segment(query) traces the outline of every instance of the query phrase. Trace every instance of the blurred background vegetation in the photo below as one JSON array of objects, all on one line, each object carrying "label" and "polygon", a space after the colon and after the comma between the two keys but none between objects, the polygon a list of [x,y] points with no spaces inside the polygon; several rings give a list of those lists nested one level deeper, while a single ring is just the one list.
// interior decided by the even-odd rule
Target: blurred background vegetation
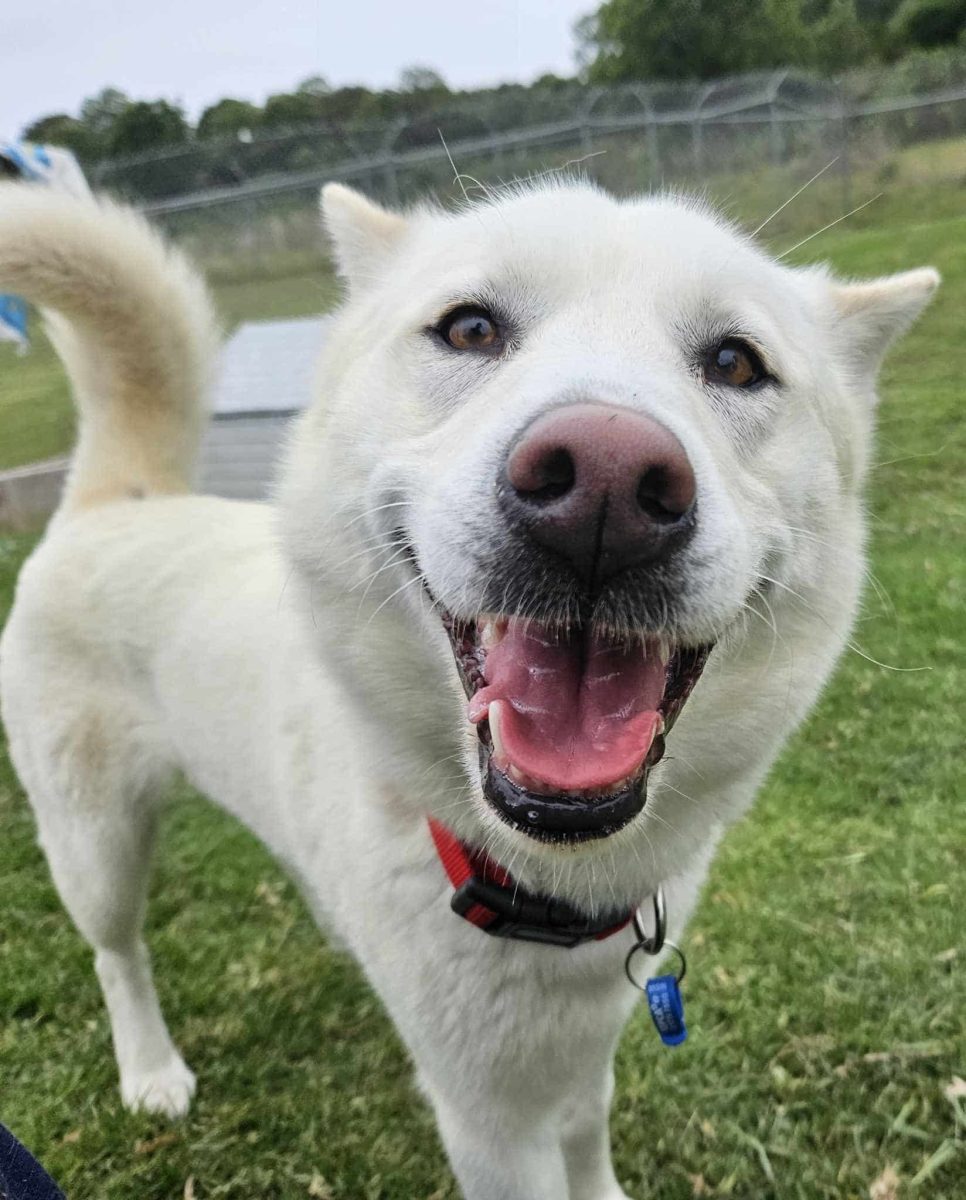
[{"label": "blurred background vegetation", "polygon": [[[226,97],[204,109],[194,126],[177,104],[167,99],[134,99],[110,86],[85,101],[77,114],[57,113],[42,116],[23,131],[25,139],[69,147],[89,171],[102,161],[225,138],[246,141],[304,124],[343,129],[358,123],[434,116],[459,100],[494,112],[503,107],[519,121],[531,96],[591,84],[662,80],[710,79],[776,67],[797,68],[829,76],[853,67],[889,64],[944,48],[962,53],[966,18],[966,0],[609,0],[577,24],[579,74],[571,79],[546,74],[529,85],[507,83],[494,88],[452,91],[439,71],[422,65],[402,69],[395,89],[373,90],[361,85],[333,89],[321,75],[308,78],[290,92],[270,95],[262,107],[242,98]],[[208,163],[208,180],[231,179],[231,162],[226,160]]]}]

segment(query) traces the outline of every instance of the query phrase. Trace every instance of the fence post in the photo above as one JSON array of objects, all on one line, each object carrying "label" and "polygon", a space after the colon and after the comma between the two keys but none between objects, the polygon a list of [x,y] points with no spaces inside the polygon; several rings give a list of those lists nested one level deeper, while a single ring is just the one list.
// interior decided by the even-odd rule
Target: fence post
[{"label": "fence post", "polygon": [[399,118],[390,125],[383,143],[383,150],[384,160],[382,164],[382,173],[385,199],[390,206],[398,206],[400,200],[395,149],[398,136],[408,123],[407,118]]},{"label": "fence post", "polygon": [[593,108],[600,94],[600,89],[594,88],[587,93],[584,102],[579,111],[580,117],[580,132],[581,152],[583,157],[589,157],[594,153],[593,132],[591,124],[591,119]]},{"label": "fence post", "polygon": [[771,160],[774,165],[780,165],[784,158],[785,142],[781,111],[776,103],[783,85],[789,74],[788,68],[774,73],[769,82],[769,135]]},{"label": "fence post", "polygon": [[641,105],[644,115],[644,130],[647,152],[648,184],[661,177],[661,158],[660,143],[651,96],[651,90],[646,84],[635,88],[635,93]]},{"label": "fence post", "polygon": [[691,125],[692,141],[692,152],[695,176],[700,179],[703,175],[704,159],[703,130],[703,118],[696,112],[692,117]]},{"label": "fence post", "polygon": [[773,165],[780,165],[783,160],[784,144],[783,132],[778,110],[773,101],[769,106],[770,157]]},{"label": "fence post", "polygon": [[[495,141],[490,152],[490,173],[498,179],[505,179],[507,174],[506,167],[506,158],[504,152],[504,147],[505,143],[501,141]],[[496,131],[494,131],[491,125],[487,122],[487,130],[491,137],[495,136]],[[454,179],[454,186],[456,182]]]},{"label": "fence post", "polygon": [[843,212],[850,212],[853,207],[851,138],[851,128],[852,114],[845,79],[840,82],[838,123],[839,145],[839,171],[842,193]]},{"label": "fence post", "polygon": [[399,206],[399,192],[395,158],[389,156],[383,167],[384,189],[387,203],[392,207]]},{"label": "fence post", "polygon": [[717,82],[712,82],[703,88],[691,114],[692,146],[695,173],[698,178],[703,177],[705,164],[704,145],[704,105],[717,86]]}]

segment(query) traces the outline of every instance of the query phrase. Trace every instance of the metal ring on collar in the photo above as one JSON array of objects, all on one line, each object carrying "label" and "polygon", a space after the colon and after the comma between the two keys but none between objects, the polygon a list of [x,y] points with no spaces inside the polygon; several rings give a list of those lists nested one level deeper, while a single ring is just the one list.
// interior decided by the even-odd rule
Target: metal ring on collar
[{"label": "metal ring on collar", "polygon": [[654,923],[654,933],[651,937],[645,928],[640,908],[635,909],[632,921],[637,940],[635,948],[640,947],[649,955],[657,955],[665,944],[667,921],[667,911],[665,895],[662,885],[658,885],[652,896]]},{"label": "metal ring on collar", "polygon": [[[642,943],[638,942],[630,950],[625,961],[625,973],[630,983],[640,991],[646,991],[645,985],[638,981],[632,972],[631,965],[635,954],[639,951],[650,953]],[[680,966],[676,976],[677,984],[681,983],[685,977],[687,970],[687,963],[683,951],[673,941],[665,940],[665,947],[674,950],[680,961]]]}]

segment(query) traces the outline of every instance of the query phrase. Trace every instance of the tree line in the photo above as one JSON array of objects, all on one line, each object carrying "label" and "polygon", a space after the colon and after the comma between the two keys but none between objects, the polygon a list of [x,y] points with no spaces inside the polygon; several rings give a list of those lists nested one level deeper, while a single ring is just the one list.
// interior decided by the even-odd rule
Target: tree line
[{"label": "tree line", "polygon": [[[283,130],[315,127],[337,132],[396,120],[431,125],[434,114],[459,102],[468,115],[474,108],[503,114],[499,126],[527,101],[529,111],[537,96],[565,93],[585,83],[709,79],[774,67],[798,67],[829,75],[857,66],[891,62],[916,49],[965,44],[966,0],[607,0],[576,25],[578,73],[572,79],[546,74],[529,85],[512,84],[460,92],[452,90],[438,71],[417,65],[403,70],[396,88],[376,90],[361,85],[335,88],[319,75],[305,80],[292,91],[269,96],[262,106],[242,98],[226,97],[207,107],[193,125],[180,105],[167,99],[137,100],[111,87],[84,101],[78,114],[56,113],[38,119],[23,132],[26,139],[71,148],[86,167],[110,159],[210,143],[250,143]],[[222,159],[208,167],[203,182],[231,182],[237,172],[232,163]]]},{"label": "tree line", "polygon": [[638,79],[710,79],[775,67],[796,67],[830,75],[858,66],[892,62],[911,51],[963,43],[966,26],[966,0],[608,0],[577,24],[578,58],[590,82],[612,83]]},{"label": "tree line", "polygon": [[[313,76],[301,82],[293,91],[269,96],[262,107],[242,98],[226,97],[206,108],[193,126],[181,106],[167,99],[138,100],[111,86],[83,102],[77,115],[58,113],[42,117],[24,130],[26,140],[68,147],[87,165],[106,158],[120,158],[154,150],[179,147],[193,141],[234,140],[250,141],[264,135],[316,125],[342,129],[348,126],[382,123],[395,119],[416,120],[455,100],[490,97],[528,90],[517,83],[465,92],[453,91],[437,71],[416,65],[402,70],[397,88],[376,90],[360,85],[332,88],[322,76]],[[577,83],[548,73],[529,87],[554,90]]]}]

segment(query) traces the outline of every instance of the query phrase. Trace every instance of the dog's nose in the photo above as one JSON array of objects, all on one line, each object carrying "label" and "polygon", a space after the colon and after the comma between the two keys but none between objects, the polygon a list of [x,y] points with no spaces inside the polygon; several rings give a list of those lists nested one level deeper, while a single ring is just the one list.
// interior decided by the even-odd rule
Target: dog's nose
[{"label": "dog's nose", "polygon": [[504,466],[505,482],[502,492],[511,517],[521,524],[534,541],[568,561],[587,585],[595,585],[627,568],[662,561],[683,544],[693,530],[697,480],[688,457],[678,438],[661,423],[635,410],[599,403],[575,403],[546,412],[525,429],[510,449]]}]

